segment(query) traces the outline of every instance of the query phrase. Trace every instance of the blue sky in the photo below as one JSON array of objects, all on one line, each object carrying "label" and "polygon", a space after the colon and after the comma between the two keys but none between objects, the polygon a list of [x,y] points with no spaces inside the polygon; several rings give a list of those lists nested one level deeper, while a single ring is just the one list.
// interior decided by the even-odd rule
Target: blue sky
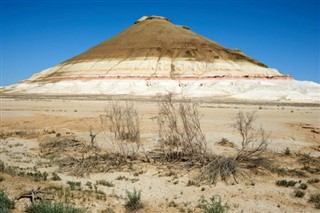
[{"label": "blue sky", "polygon": [[94,0],[90,1],[60,0],[1,0],[1,85],[9,85],[28,78],[33,74],[50,67],[85,51],[89,48],[115,35],[131,25],[135,21],[143,15],[158,15],[167,17],[176,24],[189,26],[193,31],[219,43],[226,47],[240,49],[248,55],[298,80],[306,80],[320,82],[320,5],[319,0],[246,0],[239,1],[235,0],[225,1],[186,0],[182,1],[164,0],[149,0],[131,1],[127,0],[101,1]]}]

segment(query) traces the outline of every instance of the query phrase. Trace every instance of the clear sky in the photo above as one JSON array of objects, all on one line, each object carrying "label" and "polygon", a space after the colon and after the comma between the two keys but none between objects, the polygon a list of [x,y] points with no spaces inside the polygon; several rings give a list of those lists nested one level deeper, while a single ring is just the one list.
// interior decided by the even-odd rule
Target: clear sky
[{"label": "clear sky", "polygon": [[89,0],[1,0],[1,85],[9,85],[28,78],[33,74],[50,67],[85,51],[89,48],[115,35],[131,25],[143,15],[158,15],[167,17],[176,24],[189,26],[193,31],[219,43],[228,48],[240,49],[246,54],[266,64],[270,67],[278,69],[281,73],[289,75],[298,80],[304,80],[320,82],[320,5],[319,0],[229,0],[222,1],[196,0],[162,0],[140,0],[136,1],[122,0],[105,1]]}]

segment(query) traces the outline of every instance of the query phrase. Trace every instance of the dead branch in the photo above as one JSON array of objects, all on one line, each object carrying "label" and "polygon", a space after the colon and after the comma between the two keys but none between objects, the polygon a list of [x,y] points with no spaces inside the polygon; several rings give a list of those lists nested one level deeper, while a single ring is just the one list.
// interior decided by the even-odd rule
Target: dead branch
[{"label": "dead branch", "polygon": [[164,97],[162,101],[159,104],[159,110],[157,118],[158,131],[159,137],[160,146],[164,154],[166,160],[179,160],[186,159],[194,161],[201,161],[206,154],[207,150],[207,144],[205,136],[201,128],[199,114],[198,109],[196,104],[187,102],[175,103],[172,101],[172,97],[173,96],[169,95]]},{"label": "dead branch", "polygon": [[29,199],[31,203],[33,203],[38,200],[39,201],[40,201],[44,200],[42,194],[51,194],[51,193],[46,191],[40,190],[40,186],[38,189],[32,189],[32,190],[21,193],[20,195],[15,198],[15,200],[19,200],[25,198]]},{"label": "dead branch", "polygon": [[263,153],[265,152],[269,143],[269,141],[270,133],[266,134],[264,129],[260,128],[260,129],[256,134],[255,131],[254,124],[256,120],[257,116],[256,116],[255,112],[250,112],[244,113],[240,111],[237,115],[235,119],[235,123],[233,125],[237,132],[238,131],[241,136],[242,140],[241,143],[241,147],[235,157],[235,160],[240,161],[238,162],[248,159],[258,157]]},{"label": "dead branch", "polygon": [[105,127],[111,135],[110,140],[117,152],[127,157],[134,158],[139,150],[141,145],[140,138],[140,124],[141,118],[139,114],[135,108],[133,102],[126,102],[124,106],[117,102],[113,102],[105,107],[105,118],[103,121]]}]

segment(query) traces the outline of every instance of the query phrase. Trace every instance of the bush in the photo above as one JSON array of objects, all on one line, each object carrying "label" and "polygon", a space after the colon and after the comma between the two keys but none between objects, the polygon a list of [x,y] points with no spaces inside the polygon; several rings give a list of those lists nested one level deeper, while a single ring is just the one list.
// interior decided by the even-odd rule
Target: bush
[{"label": "bush", "polygon": [[85,211],[85,210],[77,208],[71,205],[68,205],[60,203],[41,202],[37,202],[39,203],[33,203],[27,206],[25,210],[28,213],[84,213]]},{"label": "bush", "polygon": [[242,139],[241,144],[241,148],[236,155],[235,159],[240,162],[244,160],[256,158],[265,152],[269,143],[270,132],[269,135],[265,133],[264,129],[260,128],[257,133],[255,133],[256,129],[255,128],[255,122],[257,117],[255,112],[249,112],[243,113],[245,112],[240,111],[235,118],[235,123],[231,126],[240,134]]},{"label": "bush", "polygon": [[55,181],[59,181],[62,179],[57,175],[59,174],[53,173],[52,172],[52,176],[51,180]]},{"label": "bush", "polygon": [[0,211],[1,213],[5,213],[9,211],[7,210],[14,208],[14,201],[13,201],[10,199],[8,197],[4,192],[5,191],[0,190]]},{"label": "bush", "polygon": [[298,182],[297,181],[289,180],[282,179],[284,180],[280,180],[276,181],[276,185],[279,186],[289,187],[290,186],[296,186],[294,185]]},{"label": "bush", "polygon": [[125,208],[132,211],[136,210],[140,208],[142,208],[141,195],[141,191],[138,191],[134,188],[133,192],[131,192],[127,190],[126,189],[127,201],[125,204]]},{"label": "bush", "polygon": [[81,182],[79,182],[67,181],[67,183],[70,187],[71,190],[77,190],[81,191]]},{"label": "bush", "polygon": [[189,160],[202,161],[205,156],[207,152],[207,143],[206,138],[201,128],[200,122],[200,118],[198,108],[196,104],[184,101],[177,103],[172,102],[172,97],[173,96],[169,95],[164,97],[164,98],[159,104],[158,114],[156,122],[158,126],[158,132],[161,149],[165,157],[165,160]]},{"label": "bush", "polygon": [[284,155],[289,156],[291,155],[291,152],[289,148],[287,147],[284,152]]},{"label": "bush", "polygon": [[92,182],[89,181],[84,185],[88,186],[89,189],[92,190]]},{"label": "bush", "polygon": [[114,187],[114,184],[112,182],[104,180],[99,180],[95,182],[99,185],[101,185],[109,187]]},{"label": "bush", "polygon": [[118,153],[119,153],[124,157],[135,157],[139,150],[141,144],[140,139],[140,122],[141,118],[133,103],[127,102],[123,105],[117,102],[113,102],[105,107],[105,115],[102,121],[107,129],[111,134],[111,137],[110,137],[112,144]]},{"label": "bush", "polygon": [[222,204],[220,196],[212,196],[209,201],[208,201],[202,197],[200,200],[200,202],[199,206],[202,210],[205,213],[227,213],[229,208],[227,204]]},{"label": "bush", "polygon": [[[48,173],[46,172],[40,173],[42,172],[38,171],[34,173],[32,172],[28,172],[27,171],[26,176],[30,177],[36,181],[38,182],[39,181],[47,181]],[[25,175],[20,175],[23,176]]]},{"label": "bush", "polygon": [[320,179],[316,178],[311,178],[313,179],[310,179],[306,182],[311,184],[314,183],[319,183],[320,181]]},{"label": "bush", "polygon": [[303,183],[302,182],[299,186],[300,189],[305,190],[308,188],[307,184]]},{"label": "bush", "polygon": [[301,190],[295,190],[294,193],[295,197],[297,197],[302,198],[305,194],[305,192]]},{"label": "bush", "polygon": [[4,181],[6,179],[2,176],[0,176],[0,182]]},{"label": "bush", "polygon": [[320,209],[320,193],[316,194],[314,194],[310,195],[309,202],[314,203],[314,207],[318,209]]}]

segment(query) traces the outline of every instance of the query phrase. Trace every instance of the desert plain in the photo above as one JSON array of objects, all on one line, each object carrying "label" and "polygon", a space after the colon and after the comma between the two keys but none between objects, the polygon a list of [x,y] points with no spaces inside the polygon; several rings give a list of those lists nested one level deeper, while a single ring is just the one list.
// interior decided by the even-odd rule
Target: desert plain
[{"label": "desert plain", "polygon": [[[186,162],[178,161],[167,162],[145,157],[159,148],[159,138],[156,121],[160,100],[156,98],[142,98],[102,96],[20,96],[8,95],[1,98],[1,139],[0,143],[1,177],[0,188],[6,192],[10,198],[15,198],[24,192],[40,188],[49,194],[42,195],[47,199],[73,204],[90,212],[124,212],[128,211],[124,206],[126,199],[126,190],[131,191],[135,189],[141,191],[141,201],[143,205],[137,212],[202,212],[199,203],[201,199],[208,199],[213,196],[220,197],[222,205],[227,205],[230,212],[315,212],[319,211],[309,199],[312,194],[320,194],[320,109],[319,104],[256,102],[217,101],[204,98],[190,100],[198,105],[201,128],[206,138],[208,151],[219,156],[233,156],[241,147],[241,137],[233,125],[238,112],[256,112],[257,119],[254,124],[255,129],[263,128],[270,135],[266,151],[259,156],[261,159],[238,169],[236,182],[232,177],[225,181],[218,178],[214,183],[196,182],[199,169],[195,167],[189,167]],[[104,124],[105,108],[115,101],[121,104],[128,102],[133,103],[141,117],[139,159],[133,160],[127,165],[94,171],[78,173],[79,165],[64,166],[63,159],[77,159],[81,162],[81,157],[87,156],[83,148],[92,146],[90,132],[95,135],[94,148],[112,153],[113,147],[110,141],[110,134]],[[28,199],[16,200],[15,208],[11,212],[23,212],[25,206],[29,203]],[[291,180],[296,182],[294,186],[287,187],[275,184],[281,180]],[[302,191],[302,196],[297,195],[296,191]],[[67,141],[76,143],[63,145]],[[306,189],[300,186],[307,185]]]}]

